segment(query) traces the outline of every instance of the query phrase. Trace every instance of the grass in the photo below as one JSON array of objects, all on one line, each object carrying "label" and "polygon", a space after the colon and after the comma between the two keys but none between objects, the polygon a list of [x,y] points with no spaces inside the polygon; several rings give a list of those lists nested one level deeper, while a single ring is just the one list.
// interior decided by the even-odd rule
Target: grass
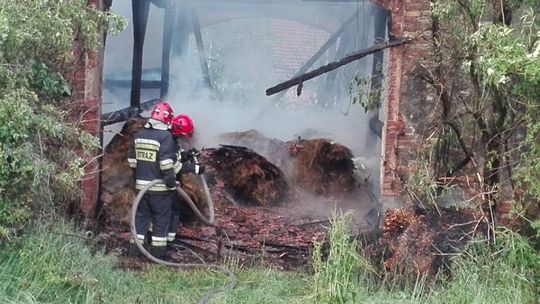
[{"label": "grass", "polygon": [[[241,269],[231,261],[229,267],[239,275],[237,288],[212,298],[211,303],[400,303],[538,303],[538,284],[534,279],[538,268],[530,267],[504,253],[504,248],[513,248],[506,243],[494,256],[489,248],[480,246],[469,251],[471,255],[465,255],[455,260],[451,276],[434,284],[420,277],[410,288],[385,286],[358,252],[356,245],[346,234],[346,219],[334,219],[333,228],[329,234],[331,244],[324,252],[328,259],[317,259],[323,252],[315,250],[313,273],[297,272],[283,272],[271,269]],[[118,256],[92,252],[83,239],[72,235],[77,230],[67,224],[57,223],[53,225],[41,225],[10,244],[0,249],[0,303],[196,303],[207,290],[226,285],[227,278],[222,274],[204,270],[186,271],[150,265],[146,271],[129,271],[117,268]]]},{"label": "grass", "polygon": [[358,243],[352,239],[348,232],[348,227],[353,215],[352,211],[340,216],[334,216],[331,221],[331,228],[328,234],[328,242],[329,246],[327,255],[323,260],[322,244],[315,244],[313,256],[313,263],[314,273],[312,283],[316,302],[331,303],[337,303],[341,304],[345,303],[354,302],[357,297],[359,277],[366,275],[370,272],[375,272],[368,261],[359,254],[359,250]]},{"label": "grass", "polygon": [[[5,247],[0,250],[0,303],[195,303],[207,290],[226,285],[227,278],[222,274],[205,270],[185,271],[152,265],[144,272],[116,269],[117,256],[91,252],[90,248],[85,244],[84,239],[72,236],[73,228],[65,224],[56,224],[34,229],[9,247]],[[306,285],[306,276],[302,274],[268,269],[254,269],[247,271],[242,271],[238,273],[239,286],[235,290],[213,298],[209,303],[301,303],[305,293],[302,287]]]}]

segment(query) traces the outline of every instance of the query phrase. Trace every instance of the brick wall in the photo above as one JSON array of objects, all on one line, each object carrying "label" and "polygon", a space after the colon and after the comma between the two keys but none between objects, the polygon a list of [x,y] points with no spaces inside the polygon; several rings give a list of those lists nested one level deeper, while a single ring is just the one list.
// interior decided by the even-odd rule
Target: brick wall
[{"label": "brick wall", "polygon": [[430,51],[431,47],[431,19],[430,2],[426,0],[371,0],[376,4],[388,9],[391,14],[391,24],[390,34],[399,37],[407,37],[412,39],[411,43],[389,49],[388,68],[388,88],[385,113],[386,118],[382,141],[381,192],[383,198],[396,198],[402,194],[403,181],[414,166],[412,155],[417,149],[421,136],[417,135],[421,132],[409,118],[405,110],[405,104],[431,100],[430,93],[427,89],[416,90],[417,85],[412,85],[415,81],[412,72],[418,64],[420,59]]},{"label": "brick wall", "polygon": [[[103,49],[94,52],[83,50],[81,46],[80,42],[77,38],[74,42],[73,50],[75,59],[75,69],[73,73],[70,77],[72,81],[73,91],[73,103],[76,117],[82,121],[82,129],[90,133],[99,138],[101,125],[100,116],[101,118],[102,75]],[[79,208],[85,218],[90,220],[94,218],[95,214],[99,188],[99,171],[100,165],[97,157],[102,151],[96,150],[91,157],[86,159],[85,174],[80,186],[82,191],[82,196],[79,204]],[[103,8],[103,0],[88,0],[87,3],[97,8]]]}]

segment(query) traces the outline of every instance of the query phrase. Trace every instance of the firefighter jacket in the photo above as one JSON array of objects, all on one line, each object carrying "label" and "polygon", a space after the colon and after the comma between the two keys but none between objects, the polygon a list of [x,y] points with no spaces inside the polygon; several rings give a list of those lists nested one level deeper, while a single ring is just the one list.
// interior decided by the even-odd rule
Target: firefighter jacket
[{"label": "firefighter jacket", "polygon": [[134,169],[136,190],[141,190],[152,181],[156,179],[162,179],[165,183],[159,183],[147,190],[152,193],[162,193],[176,189],[176,182],[175,175],[181,168],[181,163],[177,161],[176,150],[176,145],[174,140],[166,125],[159,121],[150,119],[148,123],[135,134],[134,139],[134,145],[129,153],[128,160],[130,167]]}]

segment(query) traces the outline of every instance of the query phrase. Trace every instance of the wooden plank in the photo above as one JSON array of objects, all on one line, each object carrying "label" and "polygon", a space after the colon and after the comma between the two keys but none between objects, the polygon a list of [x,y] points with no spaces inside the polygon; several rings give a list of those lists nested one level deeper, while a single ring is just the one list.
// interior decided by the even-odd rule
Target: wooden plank
[{"label": "wooden plank", "polygon": [[148,110],[156,104],[162,100],[160,99],[153,99],[148,101],[141,103],[139,108],[138,113],[133,113],[133,108],[131,107],[124,108],[116,111],[106,113],[101,115],[102,127],[108,125],[114,124],[119,122],[126,121],[133,117],[137,116],[140,112]]},{"label": "wooden plank", "polygon": [[344,65],[362,58],[378,51],[391,47],[397,46],[408,42],[410,40],[402,39],[398,39],[393,41],[380,43],[373,46],[369,48],[356,52],[350,54],[343,58],[339,60],[318,68],[307,73],[303,74],[281,83],[266,90],[266,95],[270,96],[294,86],[299,85],[305,81],[314,78],[318,76],[336,69]]}]

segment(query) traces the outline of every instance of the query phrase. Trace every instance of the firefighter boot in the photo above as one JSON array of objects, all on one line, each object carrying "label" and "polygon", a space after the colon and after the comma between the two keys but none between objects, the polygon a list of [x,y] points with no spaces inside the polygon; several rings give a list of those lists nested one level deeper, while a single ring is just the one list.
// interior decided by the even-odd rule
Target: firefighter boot
[{"label": "firefighter boot", "polygon": [[150,254],[156,258],[161,259],[162,259],[165,257],[166,251],[166,246],[151,246],[150,249]]}]

